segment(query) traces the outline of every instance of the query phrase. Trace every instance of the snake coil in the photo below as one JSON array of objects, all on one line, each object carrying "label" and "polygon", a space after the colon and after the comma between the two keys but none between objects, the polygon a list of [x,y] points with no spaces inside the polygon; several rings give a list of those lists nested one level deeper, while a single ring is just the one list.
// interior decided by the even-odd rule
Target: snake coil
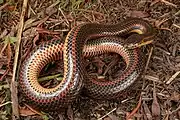
[{"label": "snake coil", "polygon": [[[31,103],[39,107],[47,108],[50,110],[58,109],[60,107],[65,107],[74,101],[80,92],[84,86],[88,95],[97,98],[104,98],[109,99],[117,97],[121,91],[125,89],[134,82],[141,73],[143,67],[142,56],[141,52],[139,48],[127,49],[125,45],[129,44],[136,45],[132,42],[132,38],[137,41],[146,40],[150,40],[154,35],[152,26],[146,21],[138,18],[134,18],[118,24],[114,25],[105,25],[93,23],[84,24],[73,27],[67,36],[64,43],[59,40],[43,43],[30,53],[21,65],[20,74],[19,84],[23,94]],[[100,54],[108,52],[116,52],[122,56],[126,63],[126,68],[119,77],[112,81],[108,81],[104,82],[93,79],[88,77],[84,77],[82,62],[83,62],[83,58]],[[45,88],[40,85],[37,80],[40,72],[45,65],[52,61],[62,59],[63,55],[64,69],[64,75],[62,82],[54,88]],[[137,38],[132,36],[124,40],[118,37],[130,34],[131,32],[136,33]],[[97,40],[93,40],[93,42],[86,42],[91,39],[99,39]]]}]

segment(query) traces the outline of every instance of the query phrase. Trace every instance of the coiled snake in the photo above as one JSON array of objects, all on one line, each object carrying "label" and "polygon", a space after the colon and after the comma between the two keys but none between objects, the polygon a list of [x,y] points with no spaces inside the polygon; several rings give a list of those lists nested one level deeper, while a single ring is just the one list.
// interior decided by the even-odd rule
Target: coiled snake
[{"label": "coiled snake", "polygon": [[[138,18],[134,18],[125,21],[121,23],[113,25],[105,25],[93,23],[84,24],[73,27],[67,36],[64,43],[59,40],[49,42],[41,45],[31,52],[24,61],[21,66],[20,73],[20,77],[19,84],[23,94],[30,101],[35,105],[41,107],[55,109],[61,107],[65,107],[74,101],[80,92],[83,86],[84,87],[88,95],[93,97],[102,99],[104,98],[109,99],[117,97],[121,91],[125,89],[135,81],[140,74],[143,67],[142,56],[140,49],[137,47],[142,40],[152,40],[154,35],[154,31],[151,25],[146,21]],[[83,62],[83,58],[100,54],[108,52],[116,52],[122,56],[126,63],[126,68],[119,77],[112,81],[107,81],[103,82],[85,76],[82,63]],[[63,79],[60,84],[53,88],[45,88],[40,85],[37,80],[40,72],[44,66],[48,63],[52,61],[61,59],[63,54],[64,70]],[[125,40],[118,37],[130,34],[131,33],[137,33],[139,34],[132,35]],[[88,41],[91,39],[98,39],[91,42]]]}]

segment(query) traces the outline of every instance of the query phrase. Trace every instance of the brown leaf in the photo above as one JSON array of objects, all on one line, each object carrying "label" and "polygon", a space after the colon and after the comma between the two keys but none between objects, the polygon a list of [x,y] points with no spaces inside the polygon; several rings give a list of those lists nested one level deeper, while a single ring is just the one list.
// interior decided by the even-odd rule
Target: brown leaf
[{"label": "brown leaf", "polygon": [[32,111],[32,110],[21,108],[19,111],[21,116],[27,116],[36,115],[37,113]]},{"label": "brown leaf", "polygon": [[137,108],[134,108],[132,112],[126,116],[126,119],[128,120],[132,118],[137,112],[139,109],[141,105],[142,99],[141,95],[138,102],[138,103],[136,107]]},{"label": "brown leaf", "polygon": [[152,120],[152,116],[147,104],[144,102],[143,105],[144,111],[146,116],[148,120]]},{"label": "brown leaf", "polygon": [[142,11],[138,11],[134,10],[135,11],[131,11],[130,16],[131,17],[135,17],[144,18],[149,16],[150,15],[146,12]]},{"label": "brown leaf", "polygon": [[[154,117],[154,119],[157,119],[158,120],[160,116],[160,107],[158,102],[158,100],[157,101],[156,90],[154,86],[154,89],[153,90],[152,116]],[[154,85],[155,86],[155,85]]]},{"label": "brown leaf", "polygon": [[10,11],[15,11],[16,7],[17,6],[11,5],[9,5],[4,9]]}]

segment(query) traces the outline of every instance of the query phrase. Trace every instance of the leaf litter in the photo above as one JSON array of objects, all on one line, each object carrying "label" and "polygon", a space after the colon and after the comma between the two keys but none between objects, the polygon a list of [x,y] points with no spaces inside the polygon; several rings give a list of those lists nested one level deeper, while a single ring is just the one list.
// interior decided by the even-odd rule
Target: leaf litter
[{"label": "leaf litter", "polygon": [[[133,110],[137,109],[135,113],[132,114],[131,119],[135,119],[135,118],[144,120],[157,119],[168,119],[172,120],[176,119],[180,119],[180,104],[179,100],[180,92],[180,78],[179,74],[180,66],[180,47],[179,43],[180,39],[180,25],[179,12],[180,4],[179,0],[170,1],[165,0],[145,1],[131,1],[115,0],[109,1],[95,0],[81,1],[83,0],[74,1],[65,0],[55,2],[51,1],[29,0],[27,14],[25,18],[20,53],[20,61],[22,61],[29,52],[36,46],[43,42],[53,39],[61,39],[63,40],[72,26],[86,22],[109,23],[109,24],[116,23],[123,20],[128,17],[139,17],[147,20],[156,27],[158,33],[156,37],[155,42],[151,47],[153,47],[152,53],[142,79],[138,79],[133,86],[122,92],[122,97],[118,100],[113,101],[97,100],[92,99],[83,94],[77,99],[69,109],[68,112],[62,112],[58,115],[60,119],[90,119],[88,120],[99,119],[113,120],[120,119],[126,119],[128,113],[132,113]],[[0,85],[5,87],[0,88],[0,99],[2,99],[0,110],[0,119],[11,119],[11,112],[8,111],[12,104],[7,104],[10,99],[8,93],[10,86],[8,89],[12,75],[13,64],[15,45],[12,43],[16,42],[15,38],[21,11],[22,1],[18,1],[17,3],[2,1],[0,9],[1,24],[0,27],[0,78],[2,78]],[[125,65],[119,57],[115,54],[106,54],[92,58],[86,62],[88,74],[95,74],[98,76],[105,76],[112,80],[120,74],[120,71],[115,73],[115,71],[122,69]],[[35,112],[29,112],[32,110],[27,107],[21,94],[19,94],[20,111],[26,116],[19,116],[23,119],[29,118],[36,119],[50,119],[54,116],[48,116],[43,117]],[[144,46],[144,55],[147,57],[150,50],[150,46]],[[54,65],[58,68],[47,69],[49,73],[56,74],[53,69],[60,69],[63,67]],[[55,84],[53,83],[55,82],[43,81],[43,85],[47,86]],[[10,41],[5,44],[4,39],[9,39]],[[142,104],[138,107],[139,99]],[[59,64],[57,61],[53,64]],[[11,29],[15,26],[15,30]],[[142,100],[138,98],[142,96]],[[45,69],[42,74],[46,72]]]}]

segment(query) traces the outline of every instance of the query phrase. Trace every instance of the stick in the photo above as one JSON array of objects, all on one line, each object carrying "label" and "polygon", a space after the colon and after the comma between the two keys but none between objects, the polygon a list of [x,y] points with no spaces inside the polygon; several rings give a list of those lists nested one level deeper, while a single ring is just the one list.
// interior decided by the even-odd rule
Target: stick
[{"label": "stick", "polygon": [[105,115],[98,119],[99,120],[101,120],[116,110],[118,108],[115,108],[113,109]]},{"label": "stick", "polygon": [[16,72],[18,60],[19,50],[21,41],[21,37],[23,29],[24,23],[24,18],[27,6],[28,0],[24,0],[23,3],[22,11],[21,13],[19,25],[18,27],[17,38],[15,53],[14,63],[13,70],[13,74],[11,84],[11,91],[12,107],[12,120],[20,119],[19,118],[19,114],[18,103],[17,91],[17,87],[15,81],[16,76]]}]

